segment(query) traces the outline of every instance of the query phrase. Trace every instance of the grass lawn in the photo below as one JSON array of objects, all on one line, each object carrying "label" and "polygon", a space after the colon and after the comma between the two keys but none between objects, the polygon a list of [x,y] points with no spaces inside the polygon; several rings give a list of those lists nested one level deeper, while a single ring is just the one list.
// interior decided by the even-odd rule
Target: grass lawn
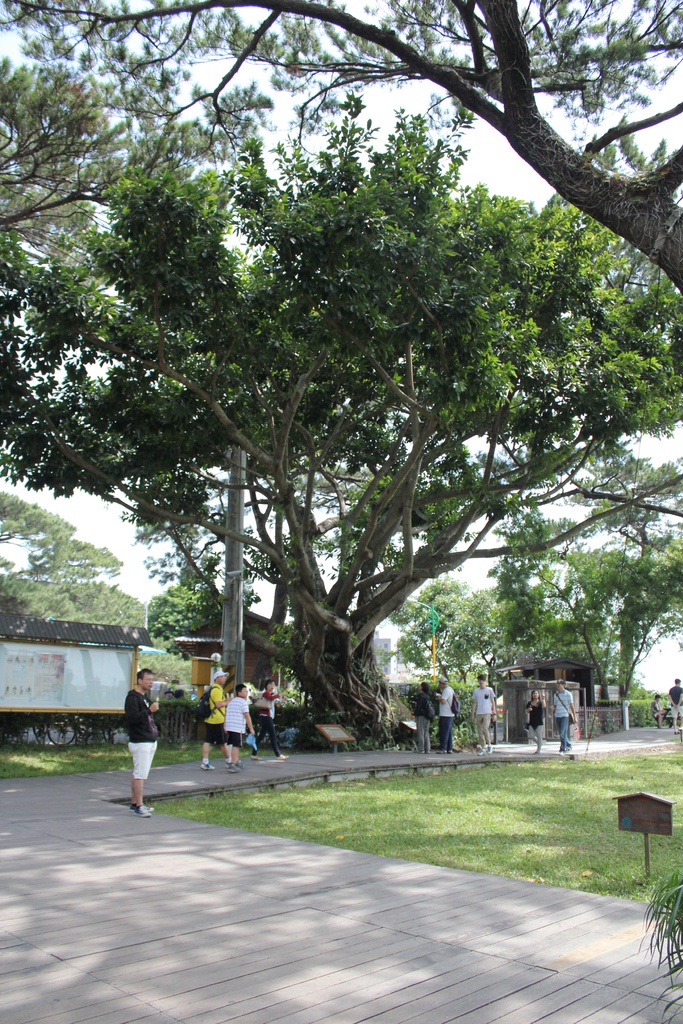
[{"label": "grass lawn", "polygon": [[[654,756],[610,757],[599,761],[490,764],[434,774],[321,785],[301,790],[294,789],[158,803],[157,812],[204,822],[374,854],[487,873],[644,901],[651,890],[644,873],[643,836],[618,831],[616,796],[644,790],[676,801],[679,795],[683,753],[664,753]],[[679,867],[683,856],[683,827],[681,809],[674,806],[674,837],[651,836],[652,882]]]},{"label": "grass lawn", "polygon": [[[33,777],[72,774],[83,772],[105,771],[132,767],[131,757],[126,744],[108,744],[81,746],[43,746],[36,744],[10,744],[0,747],[0,778]],[[154,757],[154,766],[188,762],[201,759],[201,746],[198,742],[182,744],[168,745],[161,742]]]}]

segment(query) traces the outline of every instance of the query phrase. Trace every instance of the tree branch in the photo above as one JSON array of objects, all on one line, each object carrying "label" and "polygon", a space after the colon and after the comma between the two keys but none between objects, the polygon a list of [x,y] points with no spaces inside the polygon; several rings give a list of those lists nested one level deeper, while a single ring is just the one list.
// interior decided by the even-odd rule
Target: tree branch
[{"label": "tree branch", "polygon": [[669,110],[638,121],[628,123],[624,122],[610,129],[600,137],[587,144],[583,152],[594,154],[599,152],[611,143],[619,139],[664,122],[675,117],[683,112],[683,101]]}]

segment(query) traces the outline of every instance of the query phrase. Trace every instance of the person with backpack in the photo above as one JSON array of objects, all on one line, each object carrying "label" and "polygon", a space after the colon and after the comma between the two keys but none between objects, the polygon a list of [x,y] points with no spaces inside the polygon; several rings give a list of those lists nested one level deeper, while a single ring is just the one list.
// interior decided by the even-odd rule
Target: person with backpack
[{"label": "person with backpack", "polygon": [[453,705],[455,696],[446,676],[441,676],[438,683],[441,692],[438,697],[439,705],[439,753],[453,753],[452,731],[455,714]]},{"label": "person with backpack", "polygon": [[487,675],[481,672],[477,678],[478,684],[472,695],[472,708],[471,717],[472,723],[476,722],[478,741],[478,755],[483,756],[492,752],[490,733],[490,723],[497,713],[496,698],[494,690],[487,683]]},{"label": "person with backpack", "polygon": [[[204,717],[205,727],[205,738],[202,749],[202,757],[201,770],[210,771],[214,768],[209,759],[211,745],[219,746],[225,759],[226,768],[230,765],[231,761],[230,751],[226,739],[224,726],[226,714],[225,710],[230,698],[225,691],[228,678],[226,672],[220,671],[214,675],[208,693],[208,699],[199,710],[204,711],[208,706],[209,715]],[[204,701],[204,694],[199,702]]]},{"label": "person with backpack", "polygon": [[430,729],[431,723],[435,716],[435,711],[430,694],[430,686],[427,681],[420,684],[414,711],[417,730],[418,752],[429,754],[431,750],[430,739]]}]

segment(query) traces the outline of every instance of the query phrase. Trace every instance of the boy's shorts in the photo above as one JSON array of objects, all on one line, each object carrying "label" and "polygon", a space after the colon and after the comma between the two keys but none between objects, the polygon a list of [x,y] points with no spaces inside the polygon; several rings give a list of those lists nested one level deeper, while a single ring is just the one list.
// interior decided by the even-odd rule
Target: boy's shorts
[{"label": "boy's shorts", "polygon": [[242,733],[230,731],[226,733],[228,744],[238,748],[242,746]]},{"label": "boy's shorts", "polygon": [[149,773],[157,746],[157,742],[149,742],[135,743],[129,742],[128,746],[133,758],[133,778],[144,780],[148,778]]}]

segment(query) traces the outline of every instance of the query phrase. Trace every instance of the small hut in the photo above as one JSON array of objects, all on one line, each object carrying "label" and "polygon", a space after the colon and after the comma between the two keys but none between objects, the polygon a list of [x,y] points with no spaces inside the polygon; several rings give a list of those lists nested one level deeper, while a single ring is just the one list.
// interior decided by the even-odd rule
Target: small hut
[{"label": "small hut", "polygon": [[548,707],[546,734],[550,736],[550,719],[552,715],[552,699],[556,688],[554,683],[562,679],[572,696],[575,707],[594,705],[595,692],[594,681],[595,665],[572,658],[559,658],[544,660],[529,659],[517,664],[496,669],[507,713],[508,737],[513,743],[527,739],[524,727],[526,705],[534,688],[545,693]]}]

